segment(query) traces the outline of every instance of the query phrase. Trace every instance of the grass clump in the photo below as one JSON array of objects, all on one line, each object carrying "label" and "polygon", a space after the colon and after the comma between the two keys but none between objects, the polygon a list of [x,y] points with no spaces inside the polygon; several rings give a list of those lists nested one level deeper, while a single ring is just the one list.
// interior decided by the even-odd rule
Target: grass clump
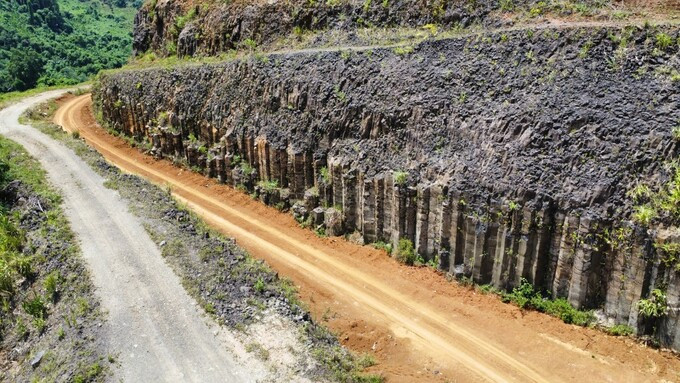
[{"label": "grass clump", "polygon": [[373,247],[380,250],[383,250],[389,254],[391,254],[393,250],[392,244],[390,243],[386,243],[382,241],[380,241],[372,244]]},{"label": "grass clump", "polygon": [[609,334],[615,336],[629,336],[633,334],[634,332],[633,328],[627,325],[621,324],[607,328],[605,331]]}]

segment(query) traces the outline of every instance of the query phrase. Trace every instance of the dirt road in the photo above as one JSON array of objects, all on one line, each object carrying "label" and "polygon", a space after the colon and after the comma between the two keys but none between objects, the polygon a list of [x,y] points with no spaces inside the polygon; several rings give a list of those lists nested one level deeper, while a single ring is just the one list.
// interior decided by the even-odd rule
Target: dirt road
[{"label": "dirt road", "polygon": [[628,339],[615,338],[594,330],[567,325],[553,318],[533,312],[525,313],[490,296],[479,294],[450,282],[433,270],[399,265],[381,251],[352,244],[337,238],[321,238],[298,226],[291,216],[260,204],[244,194],[197,174],[176,168],[169,161],[157,161],[131,148],[122,140],[109,135],[93,121],[89,94],[67,101],[58,111],[54,121],[71,131],[76,131],[110,161],[126,171],[143,176],[158,184],[170,186],[174,194],[221,231],[235,238],[239,244],[257,257],[264,259],[281,274],[290,277],[300,286],[303,300],[309,304],[316,319],[325,321],[340,337],[342,342],[355,350],[376,353],[379,363],[374,369],[385,374],[390,382],[437,381],[504,381],[527,382],[593,381],[631,382],[680,380],[680,361],[674,356],[643,347]]},{"label": "dirt road", "polygon": [[245,382],[264,375],[264,369],[253,361],[236,361],[235,356],[227,350],[234,342],[224,331],[219,331],[217,326],[199,313],[194,300],[189,297],[181,285],[179,279],[164,262],[159,250],[146,233],[138,219],[129,212],[127,206],[115,192],[103,186],[104,180],[69,149],[33,128],[18,123],[19,116],[28,107],[59,95],[64,91],[54,91],[30,98],[0,111],[0,133],[22,144],[30,154],[37,158],[47,171],[50,181],[61,190],[64,200],[64,207],[73,230],[81,241],[82,250],[104,309],[109,315],[105,331],[110,354],[117,356],[121,366],[114,373],[113,381],[139,382],[180,381]]}]

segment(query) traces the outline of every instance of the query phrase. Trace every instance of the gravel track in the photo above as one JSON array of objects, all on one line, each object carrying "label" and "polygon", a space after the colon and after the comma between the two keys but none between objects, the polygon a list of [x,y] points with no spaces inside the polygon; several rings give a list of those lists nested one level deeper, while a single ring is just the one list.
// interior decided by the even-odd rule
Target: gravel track
[{"label": "gravel track", "polygon": [[39,159],[51,182],[63,193],[65,210],[73,230],[81,241],[82,250],[104,309],[108,314],[108,323],[105,332],[110,353],[118,356],[120,367],[114,371],[114,381],[137,382],[181,381],[238,382],[254,381],[267,372],[254,361],[241,361],[229,350],[234,344],[234,339],[198,310],[195,300],[191,299],[181,285],[179,279],[165,263],[158,248],[149,237],[138,219],[129,212],[128,208],[115,191],[106,188],[102,177],[97,174],[71,150],[35,129],[18,123],[18,118],[27,108],[62,94],[65,91],[51,91],[22,101],[0,111],[0,134],[21,143],[30,154]]}]

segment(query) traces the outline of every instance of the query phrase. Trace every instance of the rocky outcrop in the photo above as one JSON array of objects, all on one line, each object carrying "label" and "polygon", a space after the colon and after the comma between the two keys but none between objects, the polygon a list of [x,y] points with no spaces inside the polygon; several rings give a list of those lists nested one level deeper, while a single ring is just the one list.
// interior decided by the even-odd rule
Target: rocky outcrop
[{"label": "rocky outcrop", "polygon": [[634,202],[626,193],[641,180],[660,186],[668,177],[663,164],[676,157],[680,148],[671,131],[680,122],[678,45],[663,46],[656,41],[661,32],[677,42],[678,31],[631,27],[623,29],[551,29],[519,31],[426,42],[414,47],[273,55],[217,64],[122,72],[103,76],[95,91],[95,102],[110,127],[148,143],[156,155],[173,158],[226,183],[250,190],[272,205],[291,206],[297,217],[333,235],[358,232],[365,243],[412,241],[418,254],[450,273],[504,289],[518,285],[522,278],[580,308],[602,308],[611,323],[626,323],[644,332],[649,322],[638,317],[637,301],[661,286],[667,292],[672,309],[659,328],[662,344],[679,346],[677,306],[680,293],[675,269],[662,262],[653,245],[660,233],[629,221]]},{"label": "rocky outcrop", "polygon": [[[306,46],[324,47],[330,44],[369,45],[376,43],[370,38],[364,39],[360,31],[388,28],[392,29],[430,27],[427,29],[458,29],[473,26],[497,27],[514,25],[515,19],[532,20],[544,16],[548,19],[560,17],[603,20],[612,17],[608,14],[614,7],[613,1],[587,0],[575,2],[524,0],[501,1],[485,0],[293,0],[221,1],[153,0],[146,3],[137,15],[135,21],[133,49],[137,56],[150,51],[162,56],[172,55],[187,56],[217,55],[235,49],[251,49],[270,46],[277,41],[300,42],[306,36]],[[644,6],[648,11],[655,7],[660,12],[679,8],[679,0],[661,0],[653,2],[645,1]],[[617,3],[616,7],[634,6],[631,2]],[[399,42],[398,38],[391,43]]]}]

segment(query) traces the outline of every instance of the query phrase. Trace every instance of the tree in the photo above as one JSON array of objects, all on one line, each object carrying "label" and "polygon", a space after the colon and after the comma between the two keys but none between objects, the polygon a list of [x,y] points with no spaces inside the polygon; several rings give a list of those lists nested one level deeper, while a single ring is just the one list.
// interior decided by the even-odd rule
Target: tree
[{"label": "tree", "polygon": [[20,90],[25,90],[35,87],[42,73],[44,63],[39,54],[31,49],[11,49],[7,71],[14,80],[13,89]]}]

